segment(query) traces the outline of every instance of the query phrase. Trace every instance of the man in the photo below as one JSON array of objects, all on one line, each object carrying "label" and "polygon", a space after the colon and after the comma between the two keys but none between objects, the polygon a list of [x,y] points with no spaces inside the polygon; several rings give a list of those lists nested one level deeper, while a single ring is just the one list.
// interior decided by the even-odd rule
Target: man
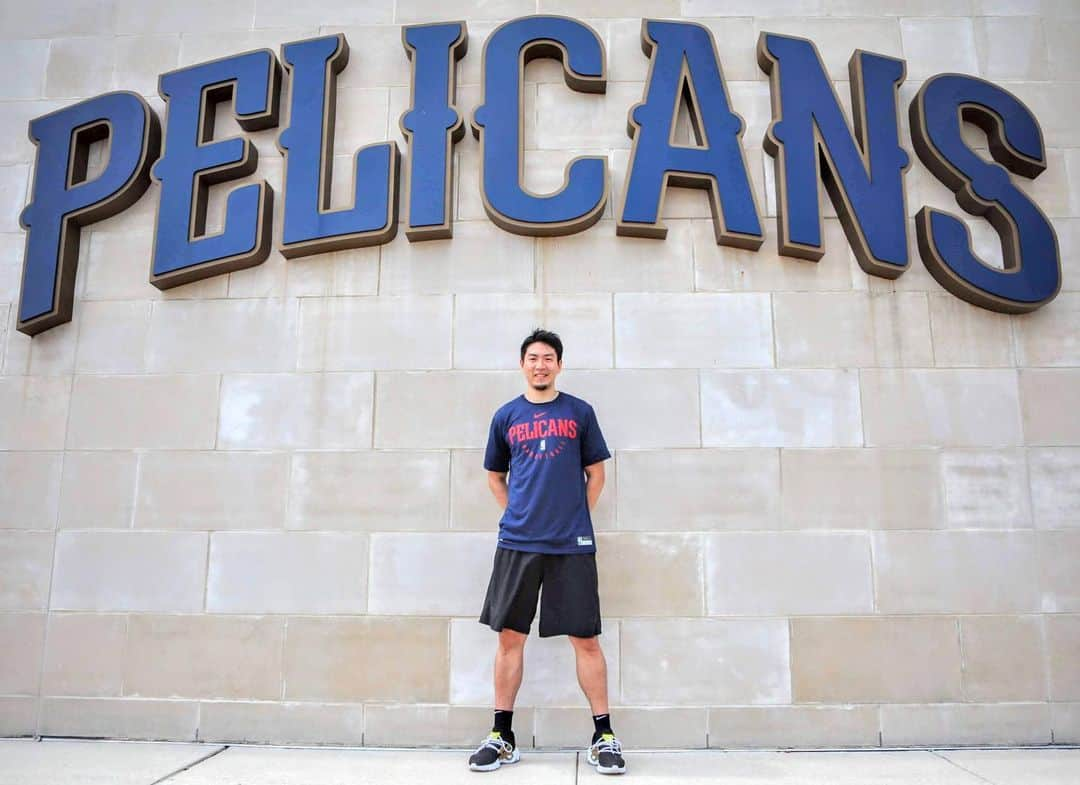
[{"label": "man", "polygon": [[537,329],[525,339],[520,348],[520,365],[526,381],[525,393],[502,406],[492,419],[484,462],[491,491],[504,510],[492,572],[480,620],[499,633],[494,669],[495,719],[492,732],[469,759],[470,770],[491,771],[521,759],[512,728],[513,707],[523,674],[523,651],[540,593],[540,637],[567,635],[575,653],[578,680],[592,710],[595,729],[586,759],[603,774],[620,774],[626,772],[620,744],[611,727],[608,709],[606,661],[598,641],[601,627],[593,530],[589,510],[595,506],[604,484],[604,461],[610,456],[591,405],[556,389],[555,381],[562,368],[563,343],[555,333]]}]

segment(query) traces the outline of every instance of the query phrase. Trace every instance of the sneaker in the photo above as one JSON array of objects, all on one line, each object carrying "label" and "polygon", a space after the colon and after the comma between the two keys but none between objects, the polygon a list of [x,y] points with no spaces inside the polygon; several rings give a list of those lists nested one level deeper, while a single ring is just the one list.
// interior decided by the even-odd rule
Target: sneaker
[{"label": "sneaker", "polygon": [[622,755],[621,745],[617,738],[612,733],[604,733],[587,749],[587,762],[591,765],[597,767],[597,771],[602,774],[623,774],[626,770],[626,765]]},{"label": "sneaker", "polygon": [[469,759],[469,768],[474,771],[492,771],[498,769],[501,765],[515,763],[520,760],[520,752],[516,746],[502,738],[501,733],[493,730]]}]

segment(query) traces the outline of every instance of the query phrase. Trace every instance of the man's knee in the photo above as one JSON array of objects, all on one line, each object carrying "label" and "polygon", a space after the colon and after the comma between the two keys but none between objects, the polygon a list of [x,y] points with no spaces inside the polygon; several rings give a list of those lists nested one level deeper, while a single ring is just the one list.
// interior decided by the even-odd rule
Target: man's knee
[{"label": "man's knee", "polygon": [[587,655],[593,655],[602,654],[599,637],[595,636],[585,638],[568,636],[573,647],[577,653]]},{"label": "man's knee", "polygon": [[506,628],[505,628],[499,632],[498,645],[501,652],[506,653],[517,653],[523,649],[528,635]]}]

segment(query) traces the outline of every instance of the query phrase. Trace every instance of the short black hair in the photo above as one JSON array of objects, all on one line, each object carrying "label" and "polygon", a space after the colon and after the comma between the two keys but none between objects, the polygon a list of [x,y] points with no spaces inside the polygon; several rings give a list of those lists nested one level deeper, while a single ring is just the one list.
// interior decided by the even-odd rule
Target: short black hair
[{"label": "short black hair", "polygon": [[557,361],[561,364],[563,352],[563,345],[561,339],[556,333],[539,328],[535,328],[530,335],[525,338],[521,345],[520,352],[520,358],[523,363],[527,349],[533,343],[540,342],[549,345],[556,351]]}]

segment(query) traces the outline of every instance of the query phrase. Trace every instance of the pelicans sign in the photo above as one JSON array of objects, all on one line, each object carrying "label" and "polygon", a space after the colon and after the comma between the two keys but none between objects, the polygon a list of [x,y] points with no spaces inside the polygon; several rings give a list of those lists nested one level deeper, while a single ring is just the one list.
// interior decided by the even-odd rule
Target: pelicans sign
[{"label": "pelicans sign", "polygon": [[[158,83],[167,107],[164,126],[142,97],[130,92],[107,93],[35,119],[28,129],[37,151],[32,200],[20,217],[27,236],[17,328],[30,336],[70,320],[81,228],[130,207],[155,179],[161,185],[149,282],[160,290],[262,263],[271,251],[274,192],[265,181],[231,190],[221,233],[205,232],[208,187],[254,173],[258,153],[248,138],[213,139],[216,104],[231,100],[239,126],[248,131],[276,127],[286,102],[288,123],[277,138],[285,164],[280,252],[288,258],[389,242],[402,222],[410,242],[452,237],[453,146],[464,134],[465,118],[455,103],[455,65],[467,52],[466,24],[451,22],[402,28],[403,48],[411,63],[411,108],[399,119],[407,144],[404,158],[393,140],[363,147],[354,154],[351,206],[333,209],[330,200],[337,75],[348,65],[349,47],[343,34],[286,43],[279,52],[253,51],[165,73]],[[853,116],[849,122],[812,41],[765,32],[758,38],[757,61],[770,78],[773,120],[763,143],[775,163],[779,253],[816,261],[824,254],[819,182],[823,181],[860,266],[870,275],[896,279],[910,265],[903,176],[911,161],[899,138],[898,89],[906,74],[905,61],[856,49],[849,63]],[[1022,101],[998,86],[971,76],[944,73],[926,81],[909,107],[912,147],[930,171],[953,191],[961,208],[990,220],[1002,241],[1004,270],[987,265],[973,253],[966,224],[949,213],[922,206],[915,219],[919,255],[937,281],[956,296],[984,308],[1011,313],[1030,312],[1056,297],[1062,273],[1056,236],[1044,213],[1014,184],[1013,175],[1034,178],[1047,167],[1040,125]],[[743,120],[733,111],[712,35],[699,24],[646,19],[640,36],[651,65],[642,101],[628,110],[627,129],[633,141],[628,174],[615,214],[617,234],[664,239],[663,200],[670,187],[703,188],[710,200],[716,243],[756,250],[763,242],[762,222],[743,156]],[[606,158],[585,156],[568,162],[562,187],[550,194],[532,193],[522,183],[522,88],[525,63],[541,56],[560,60],[570,90],[603,94],[607,75],[603,42],[587,24],[560,16],[530,16],[505,23],[490,34],[483,49],[483,96],[470,121],[480,145],[480,185],[486,213],[499,227],[518,234],[552,236],[584,231],[599,219],[609,198]],[[964,120],[985,130],[994,164],[974,153],[960,134]],[[697,145],[676,144],[672,127],[683,101],[688,107]],[[88,178],[88,147],[107,140],[108,158],[101,173]]]}]

